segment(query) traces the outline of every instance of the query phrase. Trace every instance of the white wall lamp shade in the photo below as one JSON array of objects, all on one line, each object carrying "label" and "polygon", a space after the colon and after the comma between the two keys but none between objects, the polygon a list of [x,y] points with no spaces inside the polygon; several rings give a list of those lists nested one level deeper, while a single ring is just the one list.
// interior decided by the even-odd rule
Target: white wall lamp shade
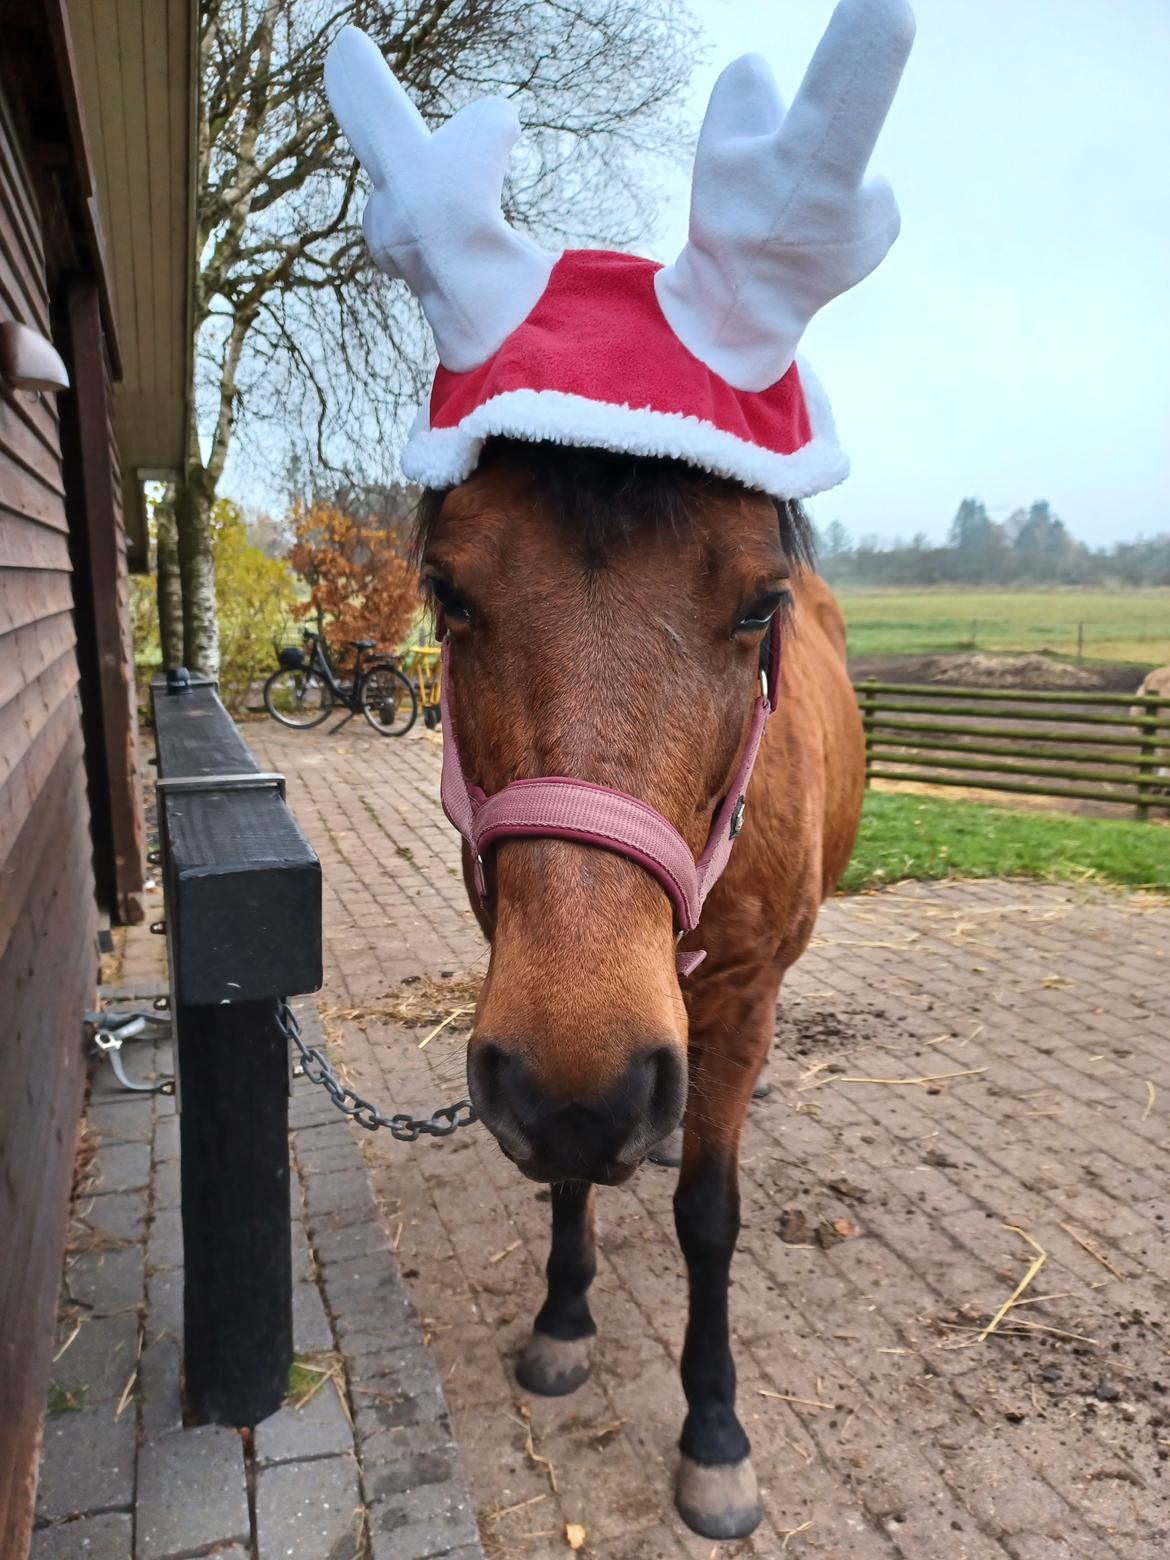
[{"label": "white wall lamp shade", "polygon": [[44,336],[30,327],[19,322],[9,320],[0,322],[0,379],[12,389],[31,391],[57,391],[69,388],[69,375],[60,354]]}]

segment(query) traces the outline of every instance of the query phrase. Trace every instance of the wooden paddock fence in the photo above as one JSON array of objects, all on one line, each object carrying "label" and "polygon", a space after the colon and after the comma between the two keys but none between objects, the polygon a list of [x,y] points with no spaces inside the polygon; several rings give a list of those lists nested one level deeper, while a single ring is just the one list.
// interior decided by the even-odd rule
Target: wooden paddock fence
[{"label": "wooden paddock fence", "polygon": [[865,730],[867,784],[876,779],[1027,794],[1134,806],[1138,819],[1147,820],[1151,808],[1170,808],[1170,698],[1115,694],[981,689],[888,683],[869,680],[854,685]]}]

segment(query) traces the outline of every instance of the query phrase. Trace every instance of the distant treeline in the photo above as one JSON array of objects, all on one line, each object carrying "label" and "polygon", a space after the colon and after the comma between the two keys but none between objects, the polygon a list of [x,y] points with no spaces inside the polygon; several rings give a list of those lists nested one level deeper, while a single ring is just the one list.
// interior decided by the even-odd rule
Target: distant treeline
[{"label": "distant treeline", "polygon": [[945,545],[933,545],[922,532],[909,541],[886,542],[870,535],[854,541],[840,521],[833,521],[818,537],[819,570],[830,582],[882,585],[1118,585],[1170,585],[1170,532],[1095,549],[1073,538],[1045,500],[1016,511],[1004,522],[993,521],[979,500],[964,498],[951,525]]}]

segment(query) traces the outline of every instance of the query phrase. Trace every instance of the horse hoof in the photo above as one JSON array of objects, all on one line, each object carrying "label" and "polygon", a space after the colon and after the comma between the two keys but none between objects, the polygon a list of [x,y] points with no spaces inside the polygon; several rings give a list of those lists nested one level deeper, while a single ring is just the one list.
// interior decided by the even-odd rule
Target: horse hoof
[{"label": "horse hoof", "polygon": [[703,1537],[718,1540],[743,1538],[752,1533],[760,1522],[763,1514],[756,1477],[749,1456],[736,1463],[708,1466],[700,1465],[685,1455],[681,1455],[676,1492],[676,1504],[680,1515],[691,1529]]},{"label": "horse hoof", "polygon": [[647,1156],[650,1162],[657,1165],[673,1168],[681,1167],[683,1150],[683,1128],[680,1126],[657,1145]]},{"label": "horse hoof", "polygon": [[517,1363],[516,1374],[520,1385],[527,1390],[543,1396],[561,1396],[571,1393],[583,1384],[590,1372],[593,1335],[566,1341],[535,1331],[530,1336]]}]

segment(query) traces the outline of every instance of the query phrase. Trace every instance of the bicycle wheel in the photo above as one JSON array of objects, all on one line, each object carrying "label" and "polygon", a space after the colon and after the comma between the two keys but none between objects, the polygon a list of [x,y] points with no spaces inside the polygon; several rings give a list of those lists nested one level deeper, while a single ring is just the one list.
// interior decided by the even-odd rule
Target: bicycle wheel
[{"label": "bicycle wheel", "polygon": [[404,675],[389,665],[370,667],[363,680],[360,697],[362,711],[372,728],[384,736],[401,736],[410,730],[416,720],[417,700],[414,688]]},{"label": "bicycle wheel", "polygon": [[301,668],[281,668],[266,681],[263,694],[266,710],[276,721],[290,727],[305,729],[318,725],[328,717],[333,707],[332,695],[325,681],[314,671]]}]

